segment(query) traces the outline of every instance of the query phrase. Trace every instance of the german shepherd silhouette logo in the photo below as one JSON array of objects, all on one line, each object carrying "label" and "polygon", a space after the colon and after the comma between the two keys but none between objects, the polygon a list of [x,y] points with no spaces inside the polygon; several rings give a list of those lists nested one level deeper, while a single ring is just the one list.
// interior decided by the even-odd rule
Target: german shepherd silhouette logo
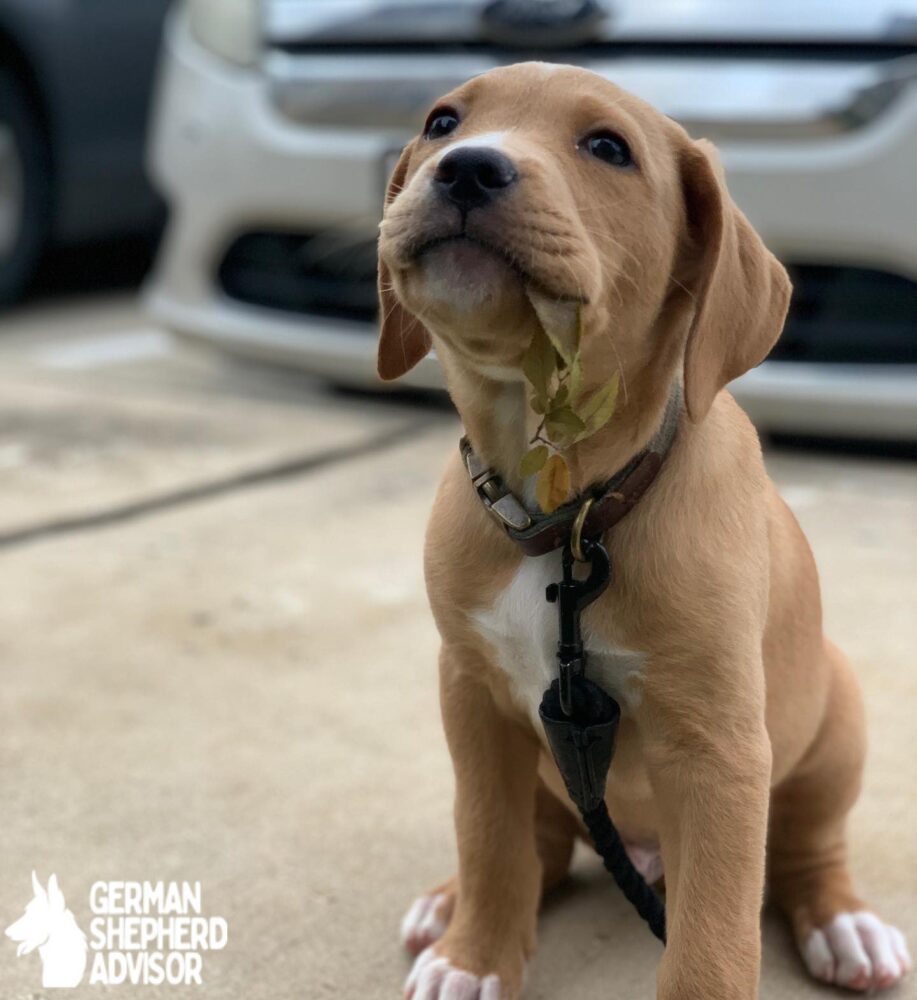
[{"label": "german shepherd silhouette logo", "polygon": [[32,886],[34,898],[26,905],[24,915],[6,928],[5,934],[18,944],[17,957],[31,953],[37,948],[42,964],[42,987],[77,987],[83,979],[87,962],[87,937],[79,928],[72,913],[67,907],[55,874],[51,874],[46,891],[40,883],[35,871],[32,871]]}]

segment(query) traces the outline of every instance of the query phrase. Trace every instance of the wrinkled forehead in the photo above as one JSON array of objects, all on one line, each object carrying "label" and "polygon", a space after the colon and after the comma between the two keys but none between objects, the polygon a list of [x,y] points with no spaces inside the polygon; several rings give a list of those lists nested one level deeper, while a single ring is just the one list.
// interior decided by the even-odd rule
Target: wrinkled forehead
[{"label": "wrinkled forehead", "polygon": [[536,137],[541,144],[549,144],[554,138],[566,146],[571,136],[578,138],[596,126],[620,131],[638,155],[669,141],[671,122],[652,107],[603,77],[578,67],[556,64],[532,62],[494,69],[473,79],[440,99],[439,105],[454,107],[467,122],[463,129],[467,134],[494,133]]}]

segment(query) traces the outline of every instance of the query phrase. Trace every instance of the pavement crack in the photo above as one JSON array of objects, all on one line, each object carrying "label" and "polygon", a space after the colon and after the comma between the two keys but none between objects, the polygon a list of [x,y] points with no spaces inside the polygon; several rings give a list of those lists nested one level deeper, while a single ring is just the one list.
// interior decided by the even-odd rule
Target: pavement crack
[{"label": "pavement crack", "polygon": [[48,538],[107,528],[158,513],[242,491],[246,489],[310,474],[344,462],[391,448],[429,427],[428,423],[412,421],[354,444],[247,469],[208,481],[164,492],[148,497],[80,514],[51,518],[5,532],[0,532],[0,550],[10,549]]}]

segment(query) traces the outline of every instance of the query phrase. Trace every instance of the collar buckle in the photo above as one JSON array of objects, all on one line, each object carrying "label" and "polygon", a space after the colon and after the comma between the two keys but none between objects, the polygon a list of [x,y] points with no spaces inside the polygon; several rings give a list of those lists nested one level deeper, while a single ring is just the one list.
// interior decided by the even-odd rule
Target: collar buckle
[{"label": "collar buckle", "polygon": [[485,466],[472,449],[467,439],[463,439],[461,444],[462,456],[473,486],[484,507],[504,528],[519,531],[529,528],[533,522],[532,518],[515,495],[510,492],[500,477],[492,468]]}]

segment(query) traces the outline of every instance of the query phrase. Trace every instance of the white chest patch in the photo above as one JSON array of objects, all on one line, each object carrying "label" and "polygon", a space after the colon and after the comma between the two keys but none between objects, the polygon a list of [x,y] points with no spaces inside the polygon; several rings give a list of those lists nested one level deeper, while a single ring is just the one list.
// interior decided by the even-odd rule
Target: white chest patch
[{"label": "white chest patch", "polygon": [[[476,631],[496,649],[498,666],[508,675],[513,696],[532,719],[539,733],[541,727],[538,711],[543,693],[557,674],[558,607],[545,600],[546,586],[562,578],[561,553],[556,551],[537,558],[524,557],[515,577],[490,608],[473,614]],[[595,623],[599,608],[594,606],[584,614],[582,628],[587,657],[587,674],[625,707],[634,707],[640,702],[640,681],[646,661],[646,654],[611,645],[596,632]]]}]

